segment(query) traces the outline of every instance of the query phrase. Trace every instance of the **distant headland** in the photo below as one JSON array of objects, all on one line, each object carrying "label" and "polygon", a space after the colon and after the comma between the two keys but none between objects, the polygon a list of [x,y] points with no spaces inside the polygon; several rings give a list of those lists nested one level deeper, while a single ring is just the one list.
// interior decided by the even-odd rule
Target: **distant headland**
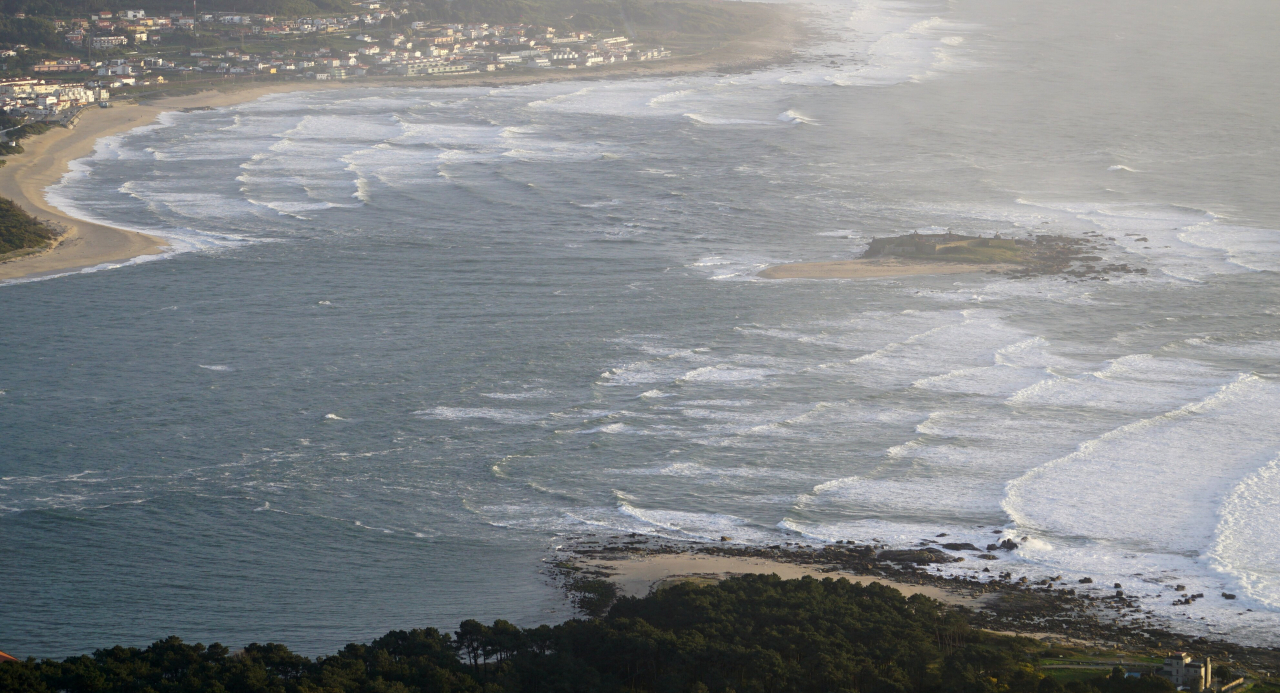
[{"label": "distant headland", "polygon": [[847,279],[978,272],[996,272],[1015,278],[1049,275],[1062,275],[1080,279],[1105,279],[1108,274],[1145,274],[1147,270],[1120,263],[1103,264],[1101,241],[1109,240],[1098,234],[1088,234],[1085,238],[1056,235],[1036,235],[1026,238],[1007,238],[998,233],[991,237],[971,236],[949,232],[928,234],[914,233],[874,239],[859,259],[843,261],[788,263],[767,268],[758,275],[768,279]]}]

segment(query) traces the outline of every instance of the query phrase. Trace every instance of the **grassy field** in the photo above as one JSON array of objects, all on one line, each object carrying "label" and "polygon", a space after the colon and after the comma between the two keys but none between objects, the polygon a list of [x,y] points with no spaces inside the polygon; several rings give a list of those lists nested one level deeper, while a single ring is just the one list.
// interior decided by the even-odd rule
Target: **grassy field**
[{"label": "grassy field", "polygon": [[944,247],[936,257],[943,261],[977,264],[1020,264],[1026,260],[1026,252],[1019,248],[989,247],[979,247],[974,245]]}]

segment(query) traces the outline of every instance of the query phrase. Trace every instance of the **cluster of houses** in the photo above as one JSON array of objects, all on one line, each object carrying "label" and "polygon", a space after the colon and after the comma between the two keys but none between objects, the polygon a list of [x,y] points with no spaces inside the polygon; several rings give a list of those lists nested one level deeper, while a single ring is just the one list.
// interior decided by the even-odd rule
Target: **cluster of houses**
[{"label": "cluster of houses", "polygon": [[231,49],[215,53],[191,52],[190,56],[198,61],[194,66],[173,68],[229,74],[292,74],[320,80],[341,79],[371,75],[394,75],[409,76],[490,71],[512,67],[567,68],[589,67],[631,60],[652,60],[670,57],[671,53],[660,47],[639,50],[625,37],[596,39],[592,34],[581,32],[557,36],[554,29],[521,24],[509,26],[483,24],[434,26],[421,22],[413,22],[409,34],[390,32],[383,38],[359,33],[352,38],[366,44],[354,50],[255,54]]},{"label": "cluster of houses", "polygon": [[43,80],[32,78],[0,79],[0,109],[9,114],[25,116],[38,121],[54,120],[72,109],[106,101],[111,97],[109,90],[96,85],[47,83]]},{"label": "cluster of houses", "polygon": [[[414,21],[400,33],[359,34],[352,37],[369,45],[343,54],[282,55],[278,53],[267,56],[224,51],[208,55],[192,52],[193,64],[161,66],[176,70],[232,74],[279,73],[303,75],[317,79],[341,79],[372,74],[420,75],[454,72],[493,71],[507,67],[564,68],[590,67],[632,60],[652,60],[671,57],[662,47],[638,49],[625,37],[598,39],[586,32],[557,35],[553,28],[528,25],[450,24],[440,26]],[[86,19],[60,20],[67,45],[83,49],[104,50],[160,41],[164,33],[230,25],[248,33],[280,37],[317,33],[366,30],[400,18],[396,12],[382,11],[380,2],[358,3],[368,12],[336,17],[284,19],[254,14],[210,13],[189,16],[176,12],[167,17],[149,17],[144,10],[93,13]],[[36,72],[77,72],[90,68],[78,60],[50,61],[35,68]]]},{"label": "cluster of houses", "polygon": [[[251,75],[290,75],[322,81],[381,75],[409,76],[488,72],[515,68],[578,69],[629,61],[659,60],[672,55],[661,47],[637,48],[627,37],[597,37],[588,32],[559,33],[553,28],[525,24],[503,25],[477,24],[383,23],[384,18],[400,19],[394,12],[383,12],[379,1],[357,3],[365,13],[338,17],[279,20],[270,16],[221,13],[190,16],[148,17],[145,11],[95,12],[86,19],[58,20],[68,44],[96,51],[151,41],[165,32],[195,28],[207,23],[242,25],[242,31],[271,34],[297,34],[378,28],[374,33],[346,33],[359,46],[350,50],[278,51],[262,54],[234,48],[190,52],[181,58],[138,55],[102,59],[71,57],[45,60],[31,67],[32,78],[0,81],[0,110],[46,121],[68,116],[68,110],[108,100],[111,89],[166,82],[165,73],[210,73],[228,76]],[[87,71],[97,76],[78,84],[47,82],[40,77],[83,76]],[[26,46],[0,51],[0,58],[15,55]]]},{"label": "cluster of houses", "polygon": [[[376,25],[388,17],[395,18],[395,14],[378,11],[339,17],[293,19],[287,20],[261,14],[205,13],[188,16],[180,12],[173,12],[166,16],[148,16],[144,10],[127,10],[122,12],[103,11],[91,13],[88,18],[56,21],[58,29],[64,31],[64,41],[70,46],[100,50],[149,43],[160,43],[164,35],[177,31],[189,31],[198,29],[239,28],[253,34],[284,36],[341,31],[364,25]],[[380,6],[379,3],[364,3],[370,5]]]},{"label": "cluster of houses", "polygon": [[[390,38],[391,47],[384,49],[376,45],[348,57],[349,66],[329,72],[333,78],[340,78],[356,74],[378,74],[419,75],[451,72],[492,71],[513,67],[576,69],[633,60],[650,60],[670,57],[670,52],[660,48],[639,50],[625,37],[596,39],[592,34],[581,32],[558,36],[553,29],[525,25],[507,26],[480,24],[476,25],[448,25],[435,29],[432,34],[418,39],[419,48],[407,41],[401,49],[402,35]],[[418,31],[428,30],[427,26],[417,26]]]}]

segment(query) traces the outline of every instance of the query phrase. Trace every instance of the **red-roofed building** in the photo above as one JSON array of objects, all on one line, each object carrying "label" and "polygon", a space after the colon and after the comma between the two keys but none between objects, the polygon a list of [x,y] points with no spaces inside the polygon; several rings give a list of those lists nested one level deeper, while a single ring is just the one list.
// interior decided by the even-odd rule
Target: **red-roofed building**
[{"label": "red-roofed building", "polygon": [[7,654],[3,652],[0,652],[0,663],[10,661],[15,662],[19,662],[20,660]]}]

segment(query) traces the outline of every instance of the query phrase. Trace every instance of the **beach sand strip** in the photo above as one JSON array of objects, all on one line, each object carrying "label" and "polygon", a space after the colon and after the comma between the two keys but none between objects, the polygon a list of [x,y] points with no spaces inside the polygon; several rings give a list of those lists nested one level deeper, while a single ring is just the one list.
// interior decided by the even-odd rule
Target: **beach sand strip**
[{"label": "beach sand strip", "polygon": [[1019,268],[1015,265],[1003,264],[964,264],[928,261],[917,261],[897,259],[861,259],[840,261],[788,263],[766,268],[757,275],[767,279],[862,279],[904,276],[958,274],[985,272],[1002,272]]},{"label": "beach sand strip", "polygon": [[997,595],[991,594],[972,596],[931,585],[922,585],[838,571],[819,565],[802,565],[761,558],[706,555],[691,553],[636,555],[617,558],[597,557],[590,558],[580,557],[575,561],[579,567],[608,574],[608,580],[618,586],[620,593],[626,596],[645,596],[656,586],[676,580],[703,578],[717,580],[744,574],[775,574],[784,579],[796,579],[808,576],[818,579],[829,578],[844,578],[854,583],[867,584],[874,582],[896,589],[908,596],[919,594],[950,604],[977,608]]}]

